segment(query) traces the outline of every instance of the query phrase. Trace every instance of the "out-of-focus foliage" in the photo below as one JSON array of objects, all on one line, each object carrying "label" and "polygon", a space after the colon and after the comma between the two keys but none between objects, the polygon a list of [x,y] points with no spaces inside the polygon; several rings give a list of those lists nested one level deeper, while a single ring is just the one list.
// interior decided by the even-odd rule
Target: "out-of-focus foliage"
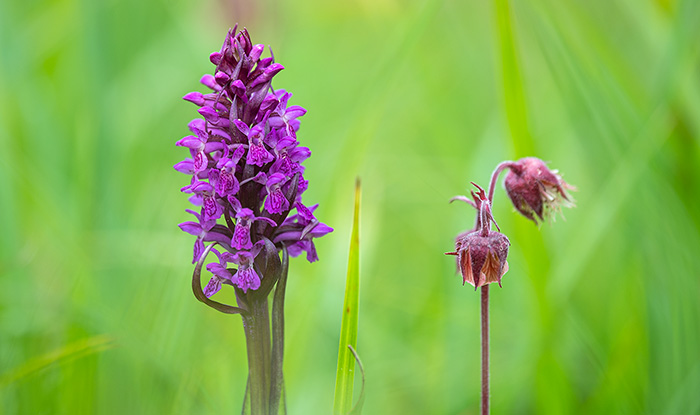
[{"label": "out-of-focus foliage", "polygon": [[254,42],[269,44],[286,69],[275,78],[275,86],[295,91],[291,102],[309,109],[298,138],[315,152],[307,165],[310,199],[322,204],[316,214],[337,230],[318,243],[320,262],[291,261],[287,294],[285,380],[289,414],[328,414],[332,407],[338,336],[352,214],[353,178],[363,178],[362,284],[358,346],[368,378],[364,413],[467,414],[478,411],[479,372],[478,295],[460,283],[452,256],[453,236],[473,225],[473,208],[446,204],[451,196],[465,193],[470,180],[486,185],[491,169],[501,160],[534,155],[547,161],[577,187],[577,206],[554,224],[538,228],[513,212],[499,184],[493,214],[512,244],[503,289],[492,289],[492,405],[494,414],[700,413],[700,259],[700,2],[679,0],[562,2],[553,0],[495,2],[366,0],[293,2],[8,0],[0,3],[0,408],[7,414],[191,414],[233,413],[240,409],[247,376],[241,319],[213,312],[196,301],[190,291],[191,239],[175,225],[187,219],[185,196],[177,192],[187,178],[171,169],[185,151],[174,146],[197,111],[180,97],[191,90],[204,90],[197,80],[214,67],[207,60],[236,21],[249,29]]}]

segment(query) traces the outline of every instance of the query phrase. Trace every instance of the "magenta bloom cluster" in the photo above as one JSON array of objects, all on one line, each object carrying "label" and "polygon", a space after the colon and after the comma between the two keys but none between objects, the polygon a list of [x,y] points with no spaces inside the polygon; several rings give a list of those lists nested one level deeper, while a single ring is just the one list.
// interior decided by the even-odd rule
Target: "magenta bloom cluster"
[{"label": "magenta bloom cluster", "polygon": [[308,187],[302,164],[311,154],[308,148],[299,145],[297,134],[300,124],[299,118],[307,112],[303,107],[288,104],[292,94],[280,89],[275,91],[271,86],[273,77],[284,68],[271,56],[263,58],[264,45],[252,43],[246,29],[236,32],[235,28],[228,33],[221,49],[209,56],[216,68],[213,75],[204,75],[200,82],[211,89],[210,93],[191,92],[183,97],[198,106],[201,117],[189,122],[191,134],[178,141],[177,145],[189,149],[189,157],[173,166],[178,171],[191,176],[191,180],[181,191],[191,195],[189,200],[197,209],[186,211],[194,215],[195,220],[179,224],[181,229],[195,237],[193,263],[199,260],[206,242],[217,242],[222,248],[221,252],[214,249],[219,261],[206,266],[213,276],[204,291],[208,298],[221,289],[222,284],[232,285],[246,292],[260,287],[261,276],[254,266],[255,257],[261,252],[265,237],[279,249],[286,245],[291,256],[299,256],[303,251],[310,262],[318,260],[313,240],[334,230],[315,218],[316,205],[308,207],[302,203],[302,195]]}]

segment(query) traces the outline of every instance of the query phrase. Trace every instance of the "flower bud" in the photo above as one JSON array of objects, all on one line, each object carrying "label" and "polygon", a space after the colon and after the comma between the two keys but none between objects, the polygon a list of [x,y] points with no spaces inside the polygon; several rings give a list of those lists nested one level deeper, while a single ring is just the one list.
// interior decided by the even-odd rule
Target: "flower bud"
[{"label": "flower bud", "polygon": [[574,190],[575,188],[564,181],[556,170],[550,170],[542,160],[532,157],[527,157],[512,163],[504,182],[506,191],[514,206],[522,215],[536,223],[552,216],[556,211],[560,210],[560,206],[573,207],[573,201],[566,191],[566,189]]}]

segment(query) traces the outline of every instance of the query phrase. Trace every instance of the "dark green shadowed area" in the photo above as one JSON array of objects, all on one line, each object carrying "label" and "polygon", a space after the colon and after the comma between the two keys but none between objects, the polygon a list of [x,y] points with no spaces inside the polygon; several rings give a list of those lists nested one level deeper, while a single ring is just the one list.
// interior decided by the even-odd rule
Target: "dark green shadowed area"
[{"label": "dark green shadowed area", "polygon": [[[180,99],[186,92],[206,90],[197,81],[214,68],[208,58],[236,22],[249,29],[253,42],[272,46],[276,59],[285,66],[272,85],[295,93],[289,103],[306,107],[298,140],[313,151],[304,176],[311,183],[304,200],[320,202],[316,215],[336,231],[318,240],[319,263],[291,257],[285,305],[284,393],[289,414],[325,414],[332,408],[351,225],[355,176],[363,180],[359,351],[366,374],[363,414],[477,414],[480,383],[478,293],[461,283],[453,259],[454,237],[474,224],[474,209],[447,200],[468,191],[470,180],[484,185],[499,161],[532,155],[544,159],[575,187],[576,207],[539,228],[514,212],[499,182],[492,214],[512,244],[502,288],[491,288],[491,405],[493,414],[700,414],[700,259],[700,24],[700,2],[679,0],[562,2],[554,0],[500,0],[495,2],[356,0],[343,2],[211,1],[11,1],[0,1],[0,413],[14,414],[204,414],[239,413],[244,398],[247,364],[241,318],[213,311],[196,300],[191,291],[193,237],[179,230],[176,224],[189,220],[187,197],[178,191],[189,179],[171,168],[187,154],[173,143],[188,133],[186,124],[197,115],[195,106]],[[231,292],[217,294],[220,302],[233,303]]]}]

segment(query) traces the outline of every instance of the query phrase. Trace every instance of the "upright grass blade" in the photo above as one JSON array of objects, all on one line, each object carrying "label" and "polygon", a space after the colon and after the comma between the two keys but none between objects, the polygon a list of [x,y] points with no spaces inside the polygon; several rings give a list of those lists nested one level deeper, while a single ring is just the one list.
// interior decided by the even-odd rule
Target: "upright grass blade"
[{"label": "upright grass blade", "polygon": [[354,373],[355,360],[350,348],[356,348],[359,307],[359,220],[361,187],[359,177],[356,182],[355,191],[354,214],[349,255],[349,259],[342,318],[334,401],[333,413],[337,415],[344,415],[349,413],[352,408]]}]

